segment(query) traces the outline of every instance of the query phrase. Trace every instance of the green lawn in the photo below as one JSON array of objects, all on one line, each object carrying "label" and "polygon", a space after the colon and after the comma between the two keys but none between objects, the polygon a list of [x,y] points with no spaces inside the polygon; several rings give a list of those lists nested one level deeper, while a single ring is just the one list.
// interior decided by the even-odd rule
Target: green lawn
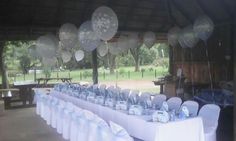
[{"label": "green lawn", "polygon": [[[154,77],[159,77],[164,75],[167,74],[168,70],[167,68],[159,67],[146,66],[142,66],[140,67],[141,71],[143,68],[143,74],[142,71],[138,72],[134,72],[134,67],[121,67],[118,69],[116,69],[114,74],[110,74],[109,70],[103,69],[104,68],[99,68],[98,71],[99,73],[98,78],[100,82],[107,81],[126,80],[153,80],[156,78]],[[51,77],[71,77],[73,82],[85,81],[92,82],[92,70],[90,69],[82,69],[84,70],[79,70],[67,71],[53,72],[51,73]],[[34,74],[31,73],[24,76],[25,75],[18,76],[15,78],[11,77],[9,78],[9,82],[11,83],[15,81],[34,80]],[[36,75],[37,78],[45,77],[46,76],[42,73]],[[50,81],[51,83],[54,81]]]}]

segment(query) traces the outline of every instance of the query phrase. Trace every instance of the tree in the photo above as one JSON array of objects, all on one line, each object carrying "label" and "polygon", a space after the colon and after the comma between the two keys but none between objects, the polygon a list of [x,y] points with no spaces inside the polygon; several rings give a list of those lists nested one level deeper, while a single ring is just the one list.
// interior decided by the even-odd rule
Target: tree
[{"label": "tree", "polygon": [[141,71],[140,70],[140,46],[139,46],[135,48],[131,48],[130,50],[130,54],[131,53],[134,59],[135,63],[135,72]]}]

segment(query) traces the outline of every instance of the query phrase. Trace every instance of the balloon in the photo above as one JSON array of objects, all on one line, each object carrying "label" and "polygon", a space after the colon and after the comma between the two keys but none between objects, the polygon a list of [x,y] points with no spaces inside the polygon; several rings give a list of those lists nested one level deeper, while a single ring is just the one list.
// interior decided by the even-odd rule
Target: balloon
[{"label": "balloon", "polygon": [[92,51],[97,48],[100,43],[101,43],[100,39],[96,36],[95,32],[93,31],[91,21],[87,21],[83,23],[80,27],[78,33],[78,38],[80,46],[86,51]]},{"label": "balloon", "polygon": [[194,23],[193,29],[194,31],[201,40],[206,41],[211,35],[214,29],[214,24],[212,20],[207,16],[202,16],[198,18],[197,18]]},{"label": "balloon", "polygon": [[130,35],[129,33],[128,40],[128,44],[129,48],[135,48],[139,46],[140,45],[140,41],[138,37],[138,34],[136,33],[131,33]]},{"label": "balloon", "polygon": [[28,49],[29,55],[34,58],[37,58],[38,56],[36,49],[36,45],[31,45]]},{"label": "balloon", "polygon": [[185,45],[191,48],[192,48],[196,45],[199,40],[194,31],[193,32],[193,27],[191,26],[189,26],[183,29],[183,37]]},{"label": "balloon", "polygon": [[116,33],[118,28],[118,20],[117,16],[114,11],[110,8],[105,6],[101,6],[94,11],[92,15],[92,27],[96,34],[98,38],[103,39],[101,40],[107,41],[111,39]]},{"label": "balloon", "polygon": [[57,58],[55,57],[43,57],[42,60],[42,64],[43,62],[44,66],[48,67],[52,67],[56,65],[57,61]]},{"label": "balloon", "polygon": [[71,60],[72,54],[68,51],[62,51],[61,54],[62,59],[64,63],[66,63],[70,61]]},{"label": "balloon", "polygon": [[156,40],[156,36],[155,33],[154,33],[150,31],[149,31],[145,33],[143,38],[144,42],[145,45],[149,48],[151,48],[154,44]]},{"label": "balloon", "polygon": [[174,27],[170,29],[167,36],[168,36],[168,43],[173,47],[177,45],[178,43],[178,37],[181,30],[181,29],[177,27]]},{"label": "balloon", "polygon": [[184,36],[184,31],[182,29],[180,33],[179,32],[178,41],[179,43],[182,48],[187,48],[187,44],[186,46],[185,41],[183,34]]},{"label": "balloon", "polygon": [[108,44],[104,42],[100,44],[97,49],[99,55],[103,57],[104,56],[108,53]]},{"label": "balloon", "polygon": [[123,52],[129,49],[128,45],[128,41],[127,36],[121,35],[120,34],[120,38],[119,36],[117,43],[117,47],[122,51],[120,52]]},{"label": "balloon", "polygon": [[121,52],[119,48],[117,46],[117,42],[110,42],[109,44],[108,42],[109,48],[109,52],[113,55],[117,55]]},{"label": "balloon", "polygon": [[75,52],[75,58],[77,62],[81,61],[84,57],[84,51],[80,50],[79,50]]},{"label": "balloon", "polygon": [[37,39],[36,44],[37,48],[36,46],[36,52],[42,57],[48,57],[55,56],[56,52],[56,45],[54,41],[49,37],[46,35],[42,36],[41,36]]},{"label": "balloon", "polygon": [[60,29],[59,32],[59,37],[61,41],[62,46],[66,48],[74,48],[74,47],[77,42],[77,27],[75,25],[68,23],[64,24],[63,24]]}]

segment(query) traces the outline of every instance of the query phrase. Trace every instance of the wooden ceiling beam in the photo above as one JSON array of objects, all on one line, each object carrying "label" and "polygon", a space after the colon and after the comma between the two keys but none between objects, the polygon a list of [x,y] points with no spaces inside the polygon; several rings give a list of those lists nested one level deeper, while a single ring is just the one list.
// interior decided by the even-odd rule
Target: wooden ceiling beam
[{"label": "wooden ceiling beam", "polygon": [[206,15],[208,15],[215,23],[217,20],[216,16],[214,16],[206,7],[203,3],[202,0],[196,0],[196,2],[197,2],[199,6],[205,14]]},{"label": "wooden ceiling beam", "polygon": [[185,8],[180,4],[174,0],[171,1],[172,3],[175,7],[185,18],[187,20],[191,23],[193,24],[194,20],[188,13],[189,12],[186,12]]},{"label": "wooden ceiling beam", "polygon": [[127,29],[127,25],[130,18],[131,20],[133,13],[133,12],[137,4],[138,3],[134,1],[136,0],[130,0],[130,2],[129,6],[131,6],[129,10],[127,11],[125,20],[124,21],[124,28],[123,26],[124,30],[127,30],[126,27]]},{"label": "wooden ceiling beam", "polygon": [[170,0],[166,0],[168,13],[170,18],[174,25],[177,25],[179,27],[183,27],[183,26],[179,24],[175,17],[174,18],[172,10]]}]

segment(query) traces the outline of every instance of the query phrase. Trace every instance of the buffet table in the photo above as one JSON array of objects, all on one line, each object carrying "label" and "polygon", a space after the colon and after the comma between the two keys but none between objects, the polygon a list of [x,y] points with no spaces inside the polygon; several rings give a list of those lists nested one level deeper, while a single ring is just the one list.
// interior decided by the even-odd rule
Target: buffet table
[{"label": "buffet table", "polygon": [[[202,120],[200,117],[191,118],[184,120],[175,121],[167,123],[153,122],[151,122],[152,117],[149,115],[139,116],[129,115],[126,113],[127,112],[114,110],[108,107],[106,107],[96,104],[77,98],[58,92],[54,91],[50,91],[50,95],[66,101],[71,102],[78,106],[79,107],[93,112],[102,118],[106,121],[112,121],[120,125],[126,129],[130,135],[136,138],[146,141],[171,141],[175,140],[188,141],[204,141],[204,134]],[[37,89],[37,93],[40,93],[42,94],[46,91],[40,91],[40,89]]]}]

